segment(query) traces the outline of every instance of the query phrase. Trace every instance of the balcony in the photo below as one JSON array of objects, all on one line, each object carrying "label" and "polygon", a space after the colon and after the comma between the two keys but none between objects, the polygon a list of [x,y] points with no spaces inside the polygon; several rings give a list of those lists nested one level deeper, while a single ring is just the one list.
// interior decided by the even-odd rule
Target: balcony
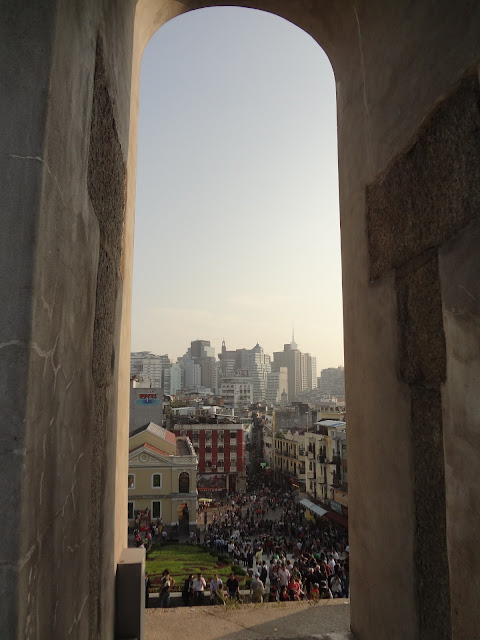
[{"label": "balcony", "polygon": [[332,463],[338,465],[341,463],[341,459],[339,454],[336,454],[332,456]]},{"label": "balcony", "polygon": [[332,486],[336,488],[341,488],[342,484],[342,481],[340,476],[336,475],[334,475],[332,479]]},{"label": "balcony", "polygon": [[326,462],[326,456],[324,455],[317,455],[317,462],[324,463]]}]

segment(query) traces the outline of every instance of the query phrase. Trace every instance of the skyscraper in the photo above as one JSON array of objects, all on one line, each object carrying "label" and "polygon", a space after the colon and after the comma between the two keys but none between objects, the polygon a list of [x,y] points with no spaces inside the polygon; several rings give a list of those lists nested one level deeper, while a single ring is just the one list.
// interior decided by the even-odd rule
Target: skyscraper
[{"label": "skyscraper", "polygon": [[284,345],[284,350],[280,352],[274,352],[272,371],[279,371],[281,367],[286,367],[288,374],[288,402],[295,402],[302,391],[314,389],[317,385],[316,372],[316,358],[307,353],[303,353],[299,350],[292,330],[292,339],[290,343]]},{"label": "skyscraper", "polygon": [[131,367],[130,371],[131,375],[141,375],[144,379],[149,378],[152,387],[163,388],[163,370],[171,364],[168,355],[156,355],[148,351],[143,351],[141,352],[135,352],[131,353]]}]

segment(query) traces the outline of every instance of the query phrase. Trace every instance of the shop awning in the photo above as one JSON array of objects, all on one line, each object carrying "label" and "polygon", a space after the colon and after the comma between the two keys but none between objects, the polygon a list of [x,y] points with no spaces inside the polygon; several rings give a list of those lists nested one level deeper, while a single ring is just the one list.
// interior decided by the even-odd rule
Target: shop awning
[{"label": "shop awning", "polygon": [[326,517],[336,524],[338,524],[346,529],[348,529],[348,518],[334,511],[331,511],[327,512]]},{"label": "shop awning", "polygon": [[328,511],[324,509],[315,504],[309,500],[308,499],[304,499],[299,502],[305,507],[319,516],[324,516],[327,512]]}]

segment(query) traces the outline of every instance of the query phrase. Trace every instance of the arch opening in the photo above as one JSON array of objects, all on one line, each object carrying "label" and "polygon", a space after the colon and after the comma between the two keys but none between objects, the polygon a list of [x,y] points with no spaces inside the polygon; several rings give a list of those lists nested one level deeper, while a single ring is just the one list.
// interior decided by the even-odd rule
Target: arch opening
[{"label": "arch opening", "polygon": [[[336,368],[343,357],[335,86],[331,65],[318,44],[293,25],[271,14],[236,8],[199,10],[172,20],[152,37],[143,57],[140,102],[135,249],[132,353],[148,350],[158,354],[167,352],[173,362],[167,365],[158,384],[165,384],[167,370],[170,395],[180,395],[190,373],[183,355],[190,340],[203,336],[219,347],[226,333],[230,347],[248,347],[269,339],[265,352],[281,351],[294,321],[297,340],[303,330],[302,346],[319,359],[319,369]],[[278,484],[330,507],[331,501],[345,515],[348,511],[348,478],[346,466],[327,471],[334,455],[331,445],[328,454],[320,448],[312,463],[288,465],[272,476]],[[205,460],[206,468],[200,468],[204,490],[211,491],[214,484],[204,478],[215,475],[215,489],[234,493],[245,488],[236,475],[225,473],[223,439],[215,460]],[[336,405],[316,392],[314,387],[300,380],[292,402],[316,402],[319,412]],[[162,284],[154,312],[148,310],[154,295],[152,261],[157,255]],[[316,430],[317,414],[303,418],[310,433]],[[307,526],[316,521],[321,509],[307,514]],[[217,25],[212,15],[234,15],[230,24],[222,17]],[[314,343],[315,326],[321,325],[323,336]],[[281,389],[274,403],[281,412]],[[282,326],[287,313],[293,315],[286,328]],[[305,428],[300,427],[299,438],[305,440]],[[296,431],[286,420],[285,431]],[[156,340],[152,327],[160,334]]]}]

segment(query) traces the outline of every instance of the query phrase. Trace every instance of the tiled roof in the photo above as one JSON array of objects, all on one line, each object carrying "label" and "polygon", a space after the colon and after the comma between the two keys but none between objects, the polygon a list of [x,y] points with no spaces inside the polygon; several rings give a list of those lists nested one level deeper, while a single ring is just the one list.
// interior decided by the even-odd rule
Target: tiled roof
[{"label": "tiled roof", "polygon": [[176,446],[176,438],[173,433],[168,431],[164,428],[155,423],[151,422],[138,428],[130,433],[130,437],[137,435],[142,432],[147,431],[160,438],[165,440],[171,444]]},{"label": "tiled roof", "polygon": [[172,455],[148,443],[143,443],[143,444],[135,448],[129,452],[130,454],[140,449],[145,448],[157,453],[161,455],[166,457],[170,457]]}]

